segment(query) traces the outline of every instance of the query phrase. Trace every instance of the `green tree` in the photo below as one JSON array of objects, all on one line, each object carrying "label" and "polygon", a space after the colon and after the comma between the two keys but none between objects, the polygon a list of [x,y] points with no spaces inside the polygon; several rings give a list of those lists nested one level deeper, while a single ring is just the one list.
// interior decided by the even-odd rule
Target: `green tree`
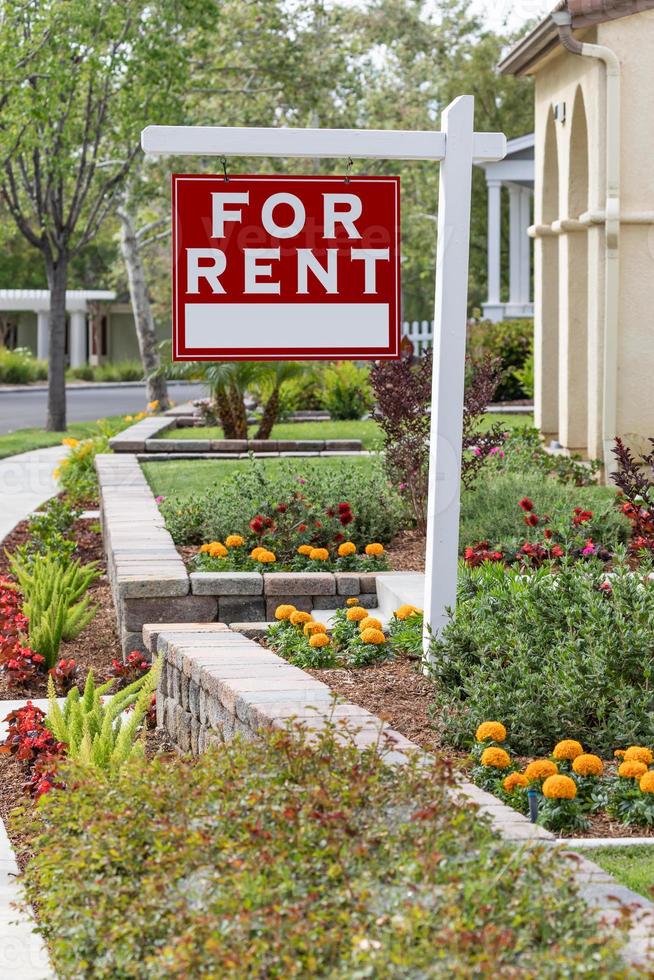
[{"label": "green tree", "polygon": [[0,198],[24,238],[41,253],[50,292],[50,354],[47,429],[61,432],[66,426],[65,367],[65,296],[72,261],[92,242],[107,216],[112,213],[126,175],[139,150],[139,133],[144,124],[168,121],[184,99],[190,39],[198,55],[207,31],[214,25],[219,6],[210,0],[6,0],[0,12]]}]

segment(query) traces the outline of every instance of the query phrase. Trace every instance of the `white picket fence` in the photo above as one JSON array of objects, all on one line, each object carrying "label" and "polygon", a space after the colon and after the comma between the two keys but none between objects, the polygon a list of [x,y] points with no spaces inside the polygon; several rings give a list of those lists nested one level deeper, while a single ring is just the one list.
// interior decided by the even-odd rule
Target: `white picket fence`
[{"label": "white picket fence", "polygon": [[404,321],[402,327],[402,337],[406,336],[412,342],[415,354],[420,355],[432,346],[433,342],[433,333],[434,321]]}]

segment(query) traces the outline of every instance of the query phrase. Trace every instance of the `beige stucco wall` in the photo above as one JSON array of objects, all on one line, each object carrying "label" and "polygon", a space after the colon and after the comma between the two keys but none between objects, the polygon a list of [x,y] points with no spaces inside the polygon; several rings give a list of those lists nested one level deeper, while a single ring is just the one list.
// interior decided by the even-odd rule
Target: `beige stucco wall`
[{"label": "beige stucco wall", "polygon": [[[535,66],[536,185],[535,190],[536,266],[536,416],[542,430],[571,450],[586,451],[592,457],[601,456],[604,305],[604,228],[598,222],[573,231],[555,223],[578,218],[585,212],[603,212],[605,195],[605,90],[603,65],[594,59],[575,56],[559,47]],[[654,431],[654,225],[631,223],[633,212],[654,211],[654,10],[600,25],[578,35],[582,40],[606,45],[616,52],[622,67],[621,114],[621,206],[617,433],[637,442]],[[552,120],[553,108],[565,102],[566,122]],[[553,215],[552,196],[558,201],[558,215]],[[543,234],[554,221],[554,234]],[[584,116],[587,129],[587,143],[583,140]]]}]

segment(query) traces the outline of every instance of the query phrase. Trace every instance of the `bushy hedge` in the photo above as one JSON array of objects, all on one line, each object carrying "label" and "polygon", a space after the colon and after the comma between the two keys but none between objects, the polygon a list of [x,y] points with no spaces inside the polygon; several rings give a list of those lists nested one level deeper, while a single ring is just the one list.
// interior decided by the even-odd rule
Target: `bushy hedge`
[{"label": "bushy hedge", "polygon": [[529,575],[487,563],[476,569],[460,568],[457,612],[432,647],[432,673],[436,683],[436,709],[445,740],[458,746],[471,744],[477,724],[490,719],[500,719],[511,733],[511,745],[518,754],[548,753],[559,739],[573,738],[610,757],[616,747],[650,743],[654,716],[654,583],[643,566],[634,574],[627,565],[616,567],[608,583],[601,563],[593,559],[589,564],[567,563],[554,575],[546,566]]},{"label": "bushy hedge", "polygon": [[355,520],[348,528],[348,535],[358,546],[373,541],[388,543],[407,518],[400,496],[389,483],[379,462],[372,459],[366,468],[352,466],[326,467],[299,460],[285,461],[273,471],[254,459],[246,469],[239,469],[205,493],[186,496],[181,500],[170,496],[162,505],[167,527],[177,544],[192,544],[215,540],[222,541],[229,534],[249,535],[249,521],[259,513],[266,513],[281,503],[286,503],[292,494],[300,492],[323,508],[332,507],[340,502],[349,502]]},{"label": "bushy hedge", "polygon": [[35,358],[27,348],[20,348],[11,350],[0,346],[0,384],[26,384],[47,379],[47,362]]},{"label": "bushy hedge", "polygon": [[524,390],[522,381],[526,380],[529,389],[528,378],[522,374],[533,350],[533,319],[510,319],[496,322],[485,320],[475,321],[468,327],[467,352],[474,361],[481,361],[487,355],[500,358],[505,375],[495,395],[496,401],[525,398],[534,394]]},{"label": "bushy hedge", "polygon": [[130,764],[113,779],[78,771],[73,791],[52,791],[19,824],[35,851],[23,877],[29,898],[38,905],[40,924],[60,978],[289,978],[296,977],[363,978],[509,976],[556,978],[566,975],[602,978],[623,976],[614,940],[608,940],[579,898],[564,867],[552,852],[529,848],[516,859],[515,848],[497,841],[472,809],[462,809],[446,796],[449,777],[442,768],[388,768],[374,749],[363,753],[338,743],[328,731],[314,748],[287,731],[256,742],[236,741],[192,764],[175,759]]}]

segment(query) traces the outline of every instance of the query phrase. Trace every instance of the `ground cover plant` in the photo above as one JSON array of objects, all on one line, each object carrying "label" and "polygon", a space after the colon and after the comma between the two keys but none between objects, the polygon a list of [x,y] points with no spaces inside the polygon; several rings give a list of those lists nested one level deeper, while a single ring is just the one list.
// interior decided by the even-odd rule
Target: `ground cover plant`
[{"label": "ground cover plant", "polygon": [[487,562],[476,568],[460,567],[457,612],[431,646],[430,669],[435,682],[435,705],[447,742],[465,747],[477,725],[489,718],[501,718],[511,731],[514,751],[525,754],[546,751],[559,739],[570,737],[593,746],[598,753],[612,753],[614,746],[647,743],[654,714],[652,679],[654,675],[654,580],[649,577],[650,566],[645,565],[635,574],[627,561],[615,560],[609,576],[596,557],[583,562],[563,560],[554,575],[549,563],[529,573]]},{"label": "ground cover plant", "polygon": [[52,789],[36,808],[26,808],[13,826],[30,858],[23,879],[28,899],[39,904],[39,928],[47,940],[58,977],[79,977],[81,963],[89,976],[110,978],[179,976],[266,977],[529,976],[552,978],[565,974],[598,978],[624,975],[614,938],[608,938],[577,896],[566,867],[535,847],[515,858],[514,848],[497,840],[472,808],[460,806],[447,796],[451,776],[444,766],[386,767],[379,746],[361,751],[329,727],[312,746],[299,734],[284,729],[254,741],[236,739],[190,763],[179,759],[135,760],[112,777],[75,768],[65,775],[71,790]]},{"label": "ground cover plant", "polygon": [[[361,548],[372,542],[388,543],[404,520],[404,509],[400,496],[389,484],[379,461],[373,458],[364,458],[361,465],[343,465],[340,460],[300,461],[295,459],[270,461],[246,460],[241,467],[230,463],[222,472],[222,480],[203,493],[180,496],[163,495],[161,506],[167,526],[177,544],[198,544],[224,541],[229,535],[239,535],[248,541],[254,533],[250,523],[260,517],[284,529],[284,541],[292,539],[293,553],[301,543],[333,548],[347,538]],[[310,519],[294,521],[295,537],[289,536],[286,513],[294,517],[304,513]],[[146,473],[157,493],[158,467],[168,465],[156,463]],[[338,507],[347,504],[353,519],[343,525]],[[268,543],[274,547],[272,538]]]},{"label": "ground cover plant", "polygon": [[608,762],[598,755],[585,749],[578,739],[565,738],[557,742],[547,756],[529,760],[517,759],[511,750],[511,739],[503,722],[487,721],[478,726],[472,756],[474,764],[470,774],[474,782],[520,812],[532,814],[541,825],[554,832],[573,833],[588,830],[592,815],[604,813],[628,827],[652,827],[654,823],[654,756],[648,745],[633,745],[616,749]]}]

